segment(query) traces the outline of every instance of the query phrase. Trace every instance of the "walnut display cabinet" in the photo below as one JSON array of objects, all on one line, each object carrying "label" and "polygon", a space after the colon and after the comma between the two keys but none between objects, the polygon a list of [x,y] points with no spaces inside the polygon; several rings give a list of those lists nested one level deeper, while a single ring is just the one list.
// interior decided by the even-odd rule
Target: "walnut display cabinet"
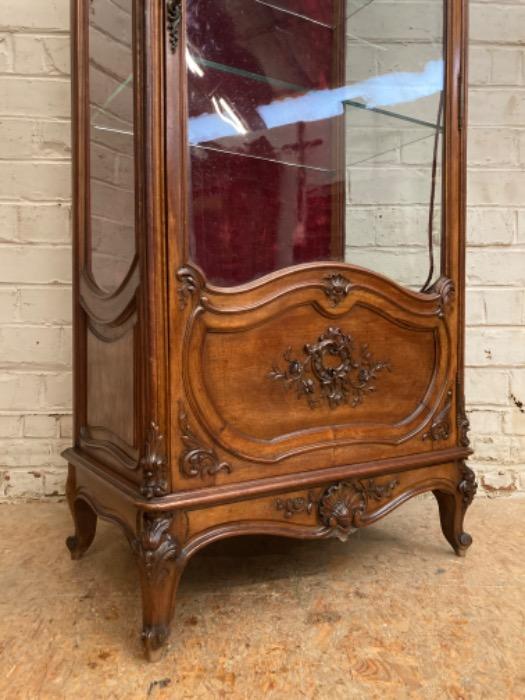
[{"label": "walnut display cabinet", "polygon": [[189,558],[207,544],[230,536],[260,534],[319,539],[346,538],[357,529],[372,524],[417,494],[433,492],[438,508],[428,502],[428,518],[439,516],[444,536],[459,556],[472,544],[462,522],[476,491],[475,476],[465,462],[470,453],[463,396],[464,328],[465,98],[466,5],[460,0],[73,0],[74,154],[75,445],[64,453],[69,465],[67,492],[76,531],[66,542],[75,560],[90,548],[98,516],[120,524],[137,559],[142,592],[144,648],[152,659],[167,640],[179,580]]}]

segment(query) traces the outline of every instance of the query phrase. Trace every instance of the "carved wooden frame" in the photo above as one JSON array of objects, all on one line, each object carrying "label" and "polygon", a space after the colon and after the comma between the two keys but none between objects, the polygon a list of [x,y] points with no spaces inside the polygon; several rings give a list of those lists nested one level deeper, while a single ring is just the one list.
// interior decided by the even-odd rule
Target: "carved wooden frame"
[{"label": "carved wooden frame", "polygon": [[[137,257],[121,287],[113,295],[102,294],[85,268],[88,195],[86,14],[88,0],[73,0],[74,244],[75,446],[64,454],[70,464],[67,491],[76,531],[67,543],[74,559],[84,555],[95,535],[97,515],[121,525],[136,557],[141,581],[144,617],[143,640],[148,657],[153,659],[167,639],[179,579],[189,558],[210,542],[227,537],[260,533],[305,538],[347,537],[354,528],[369,525],[420,492],[432,491],[438,502],[443,533],[458,555],[463,555],[472,540],[463,530],[463,518],[476,490],[474,473],[464,464],[470,453],[464,401],[464,313],[466,12],[466,0],[447,0],[447,11],[444,200],[444,237],[441,278],[424,294],[410,291],[377,274],[342,263],[316,263],[279,271],[253,283],[230,289],[214,287],[189,259],[187,235],[187,166],[185,104],[184,14],[185,2],[135,0],[136,30],[137,228]],[[257,442],[224,425],[206,396],[197,349],[207,332],[255,324],[302,303],[342,330],[355,309],[366,306],[396,322],[432,333],[440,353],[428,394],[420,409],[399,423],[380,441],[372,426],[304,434]],[[88,332],[107,345],[133,333],[134,445],[129,445],[102,425],[88,425],[86,397]],[[379,443],[384,451],[371,456]]]}]

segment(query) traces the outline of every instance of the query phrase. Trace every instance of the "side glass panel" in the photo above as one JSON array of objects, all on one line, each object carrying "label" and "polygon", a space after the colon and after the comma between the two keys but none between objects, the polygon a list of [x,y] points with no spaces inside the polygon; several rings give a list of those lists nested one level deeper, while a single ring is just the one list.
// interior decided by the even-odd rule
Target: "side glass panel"
[{"label": "side glass panel", "polygon": [[91,224],[90,257],[91,273],[98,286],[108,293],[115,291],[121,284],[129,270],[135,255],[134,133],[133,60],[133,0],[91,0],[89,10],[89,91],[90,113],[90,192]]},{"label": "side glass panel", "polygon": [[[441,230],[441,167],[443,104],[443,1],[433,0],[188,0],[186,56],[189,98],[188,126],[191,176],[190,217],[190,254],[212,283],[228,286],[246,282],[278,269],[309,261],[337,260],[362,265],[412,287],[421,288],[438,271]],[[428,239],[432,239],[435,261],[432,273]]]}]

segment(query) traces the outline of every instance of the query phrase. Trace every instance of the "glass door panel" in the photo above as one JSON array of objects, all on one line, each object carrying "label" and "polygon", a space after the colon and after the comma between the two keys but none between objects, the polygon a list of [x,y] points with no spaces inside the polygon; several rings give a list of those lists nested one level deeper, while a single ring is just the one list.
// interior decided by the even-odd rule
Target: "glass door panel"
[{"label": "glass door panel", "polygon": [[90,262],[91,274],[100,288],[109,293],[114,291],[121,285],[129,270],[135,255],[134,115],[133,72],[133,0],[91,0],[89,10],[89,92],[90,114]]},{"label": "glass door panel", "polygon": [[[189,101],[188,125],[192,192],[190,207],[190,255],[214,284],[233,285],[249,281],[276,270],[307,261],[344,260],[387,274],[401,283],[422,288],[439,267],[443,82],[443,2],[304,0],[188,0],[187,58]],[[429,239],[437,250],[435,264],[430,264]]]}]

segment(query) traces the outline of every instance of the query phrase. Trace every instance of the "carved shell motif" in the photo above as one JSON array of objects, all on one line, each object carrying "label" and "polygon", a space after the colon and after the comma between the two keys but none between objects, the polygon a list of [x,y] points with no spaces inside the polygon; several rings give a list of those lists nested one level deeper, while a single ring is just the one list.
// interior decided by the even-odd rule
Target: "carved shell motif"
[{"label": "carved shell motif", "polygon": [[320,501],[319,510],[319,514],[324,525],[334,530],[341,530],[348,533],[352,528],[358,527],[360,520],[366,509],[366,504],[360,493],[351,484],[342,483],[329,487]]},{"label": "carved shell motif", "polygon": [[379,501],[390,496],[394,489],[399,483],[397,479],[393,479],[385,484],[379,485],[372,479],[341,482],[328,488],[319,501],[319,516],[325,527],[332,529],[334,534],[343,540],[354,530],[363,525],[362,520],[367,511],[369,499]]}]

